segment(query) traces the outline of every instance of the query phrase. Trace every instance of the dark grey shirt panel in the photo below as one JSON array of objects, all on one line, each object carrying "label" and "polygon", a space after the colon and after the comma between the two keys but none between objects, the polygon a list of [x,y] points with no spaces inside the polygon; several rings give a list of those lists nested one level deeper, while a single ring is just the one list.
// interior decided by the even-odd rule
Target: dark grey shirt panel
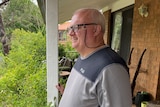
[{"label": "dark grey shirt panel", "polygon": [[90,81],[95,82],[96,79],[104,67],[105,67],[113,63],[117,63],[120,64],[125,67],[128,72],[128,68],[124,60],[114,51],[110,48],[108,47],[106,47],[102,49],[97,51],[98,52],[93,53],[92,55],[85,59],[82,59],[79,57],[75,65],[74,66],[75,69],[84,76],[90,80]]}]

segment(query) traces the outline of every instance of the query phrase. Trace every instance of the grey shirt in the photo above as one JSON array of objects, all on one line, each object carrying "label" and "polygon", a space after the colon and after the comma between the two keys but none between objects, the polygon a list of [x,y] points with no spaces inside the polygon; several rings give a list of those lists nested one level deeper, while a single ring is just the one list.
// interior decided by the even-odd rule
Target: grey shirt
[{"label": "grey shirt", "polygon": [[131,107],[132,103],[131,96],[131,86],[130,86],[128,70],[126,66],[124,61],[113,51],[110,48],[106,47],[105,48],[98,50],[86,58],[85,59],[79,58],[73,68],[69,77],[62,97],[60,102],[59,107]]}]

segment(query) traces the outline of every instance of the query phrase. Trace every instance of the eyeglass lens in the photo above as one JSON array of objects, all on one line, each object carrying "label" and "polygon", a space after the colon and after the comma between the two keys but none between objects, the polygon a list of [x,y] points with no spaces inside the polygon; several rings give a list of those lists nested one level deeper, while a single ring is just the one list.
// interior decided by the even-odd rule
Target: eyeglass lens
[{"label": "eyeglass lens", "polygon": [[81,26],[83,26],[85,29],[87,25],[98,25],[95,23],[89,23],[87,24],[80,24],[74,25],[68,28],[67,29],[67,33],[68,33],[72,32],[70,31],[77,32]]}]

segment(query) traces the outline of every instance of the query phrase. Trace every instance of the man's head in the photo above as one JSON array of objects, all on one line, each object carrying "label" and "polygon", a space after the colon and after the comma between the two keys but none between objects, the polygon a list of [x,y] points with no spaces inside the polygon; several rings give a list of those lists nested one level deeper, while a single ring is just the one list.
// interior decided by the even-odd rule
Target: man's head
[{"label": "man's head", "polygon": [[82,8],[84,9],[80,9],[75,12],[71,20],[71,25],[68,29],[68,34],[71,36],[72,40],[72,44],[73,48],[74,48],[81,54],[86,54],[87,51],[90,51],[96,49],[98,47],[104,45],[103,36],[105,32],[105,19],[103,15],[96,9],[92,9]]}]

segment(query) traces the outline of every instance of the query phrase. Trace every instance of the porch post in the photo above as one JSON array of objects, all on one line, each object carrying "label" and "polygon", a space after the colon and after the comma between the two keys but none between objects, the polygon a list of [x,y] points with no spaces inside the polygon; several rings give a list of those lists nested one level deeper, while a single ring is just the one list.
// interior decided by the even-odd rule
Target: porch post
[{"label": "porch post", "polygon": [[51,104],[57,107],[58,101],[58,92],[55,86],[58,84],[58,0],[46,0],[46,42],[47,50],[46,48],[47,60],[47,99],[48,105],[51,101],[53,103]]}]

